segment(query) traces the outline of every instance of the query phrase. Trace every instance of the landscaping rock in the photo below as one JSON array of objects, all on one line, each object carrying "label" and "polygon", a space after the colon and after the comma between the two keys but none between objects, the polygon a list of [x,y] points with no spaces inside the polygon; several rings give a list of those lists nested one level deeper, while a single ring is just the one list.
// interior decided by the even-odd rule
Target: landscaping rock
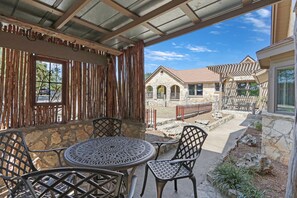
[{"label": "landscaping rock", "polygon": [[249,168],[255,170],[257,173],[262,174],[266,174],[271,172],[273,168],[270,160],[265,156],[260,154],[250,153],[246,153],[243,158],[240,158],[236,164],[239,167]]},{"label": "landscaping rock", "polygon": [[249,134],[245,135],[240,141],[244,144],[245,144],[249,146],[253,146],[253,147],[257,146],[257,142],[256,137],[253,136]]},{"label": "landscaping rock", "polygon": [[195,120],[195,123],[203,124],[204,125],[208,125],[210,121],[208,120]]}]

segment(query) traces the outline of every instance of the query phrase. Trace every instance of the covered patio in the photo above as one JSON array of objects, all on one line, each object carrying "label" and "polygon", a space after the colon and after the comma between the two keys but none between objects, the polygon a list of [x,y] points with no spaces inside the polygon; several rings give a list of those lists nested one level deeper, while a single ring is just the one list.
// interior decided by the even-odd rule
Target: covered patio
[{"label": "covered patio", "polygon": [[[131,0],[127,1],[93,0],[2,0],[0,4],[0,125],[1,131],[16,129],[24,132],[25,138],[29,147],[36,150],[60,147],[67,147],[87,139],[91,136],[93,129],[92,120],[99,117],[116,117],[123,121],[122,130],[124,136],[145,139],[145,125],[144,47],[148,46],[191,32],[248,12],[279,2],[279,0],[237,0],[233,1],[223,0],[204,1],[196,0],[175,0],[149,1]],[[38,168],[58,167],[58,158],[54,155],[42,153],[33,157]]]}]

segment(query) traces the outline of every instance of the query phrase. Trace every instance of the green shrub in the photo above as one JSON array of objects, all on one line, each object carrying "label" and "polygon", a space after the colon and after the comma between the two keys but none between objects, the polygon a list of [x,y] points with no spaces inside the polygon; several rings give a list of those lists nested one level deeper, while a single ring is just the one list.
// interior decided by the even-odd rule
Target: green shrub
[{"label": "green shrub", "polygon": [[262,123],[258,121],[254,123],[254,126],[257,130],[262,131]]},{"label": "green shrub", "polygon": [[252,185],[253,173],[254,175],[253,171],[243,168],[239,168],[234,165],[234,164],[227,162],[228,163],[223,163],[217,167],[214,171],[214,186],[218,188],[221,192],[225,193],[230,189],[236,190],[243,194],[242,195],[242,196],[248,198],[260,198],[264,197],[263,192],[259,191],[257,188]]}]

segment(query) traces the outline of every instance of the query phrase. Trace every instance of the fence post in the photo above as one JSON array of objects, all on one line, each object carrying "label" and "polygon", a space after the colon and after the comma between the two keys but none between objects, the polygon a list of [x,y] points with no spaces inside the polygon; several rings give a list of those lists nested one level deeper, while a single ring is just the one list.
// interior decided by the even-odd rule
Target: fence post
[{"label": "fence post", "polygon": [[181,118],[184,123],[185,119],[185,107],[183,106],[181,106],[181,115],[182,113]]},{"label": "fence post", "polygon": [[146,109],[146,128],[148,128],[149,124],[148,125],[149,120],[148,115],[149,117],[149,111],[148,113],[149,109]]},{"label": "fence post", "polygon": [[154,129],[157,130],[156,123],[156,117],[157,111],[158,110],[154,109]]}]

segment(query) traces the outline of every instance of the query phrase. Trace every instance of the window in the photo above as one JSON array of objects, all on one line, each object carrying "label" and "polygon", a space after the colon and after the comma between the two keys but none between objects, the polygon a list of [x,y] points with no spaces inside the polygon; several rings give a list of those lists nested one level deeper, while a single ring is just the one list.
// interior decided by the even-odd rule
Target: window
[{"label": "window", "polygon": [[201,84],[197,84],[196,87],[197,94],[195,95],[199,95],[202,96],[203,94],[203,84],[199,83]]},{"label": "window", "polygon": [[295,94],[295,87],[294,83],[295,79],[294,74],[294,68],[292,67],[287,67],[289,68],[279,69],[276,72],[277,83],[276,90],[276,111],[280,112],[289,113],[294,113],[295,107],[294,109],[295,104],[294,100]]},{"label": "window", "polygon": [[195,85],[188,85],[189,93],[189,95],[195,95]]},{"label": "window", "polygon": [[259,96],[259,85],[255,82],[241,82],[237,83],[237,96]]},{"label": "window", "polygon": [[215,83],[215,91],[220,91],[220,84],[219,83]]},{"label": "window", "polygon": [[197,84],[189,84],[188,87],[189,91],[189,95],[193,96],[197,95],[195,96],[202,96],[203,94],[203,84],[201,83]]},{"label": "window", "polygon": [[249,83],[249,96],[259,96],[259,86],[256,82],[253,82]]},{"label": "window", "polygon": [[34,90],[35,96],[35,104],[60,104],[64,103],[63,84],[63,74],[66,63],[62,61],[38,56],[34,56],[34,60],[33,64],[35,70],[34,71],[34,78],[32,79],[35,79],[34,84],[36,86],[32,86],[36,89]]},{"label": "window", "polygon": [[153,98],[153,87],[151,86],[147,86],[146,90],[147,92],[146,91],[147,97],[148,98]]}]

